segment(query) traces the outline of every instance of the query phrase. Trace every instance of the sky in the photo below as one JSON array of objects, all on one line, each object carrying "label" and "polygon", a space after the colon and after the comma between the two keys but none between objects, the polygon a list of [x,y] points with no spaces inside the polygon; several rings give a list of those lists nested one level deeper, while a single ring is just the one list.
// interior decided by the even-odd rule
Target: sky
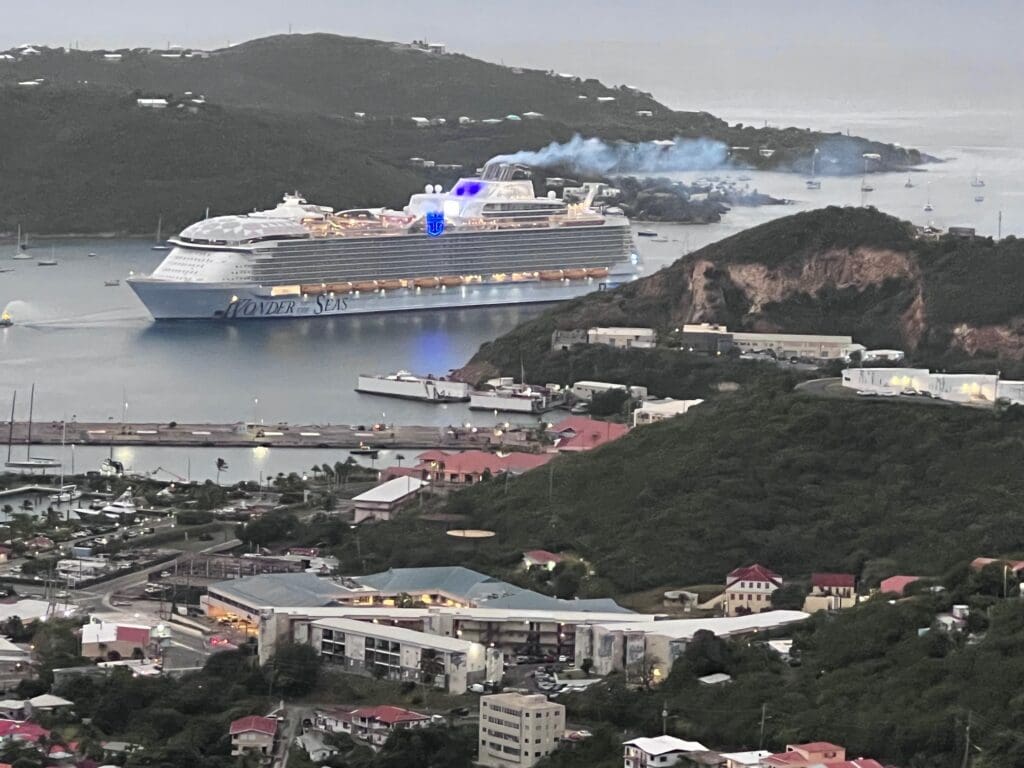
[{"label": "sky", "polygon": [[675,108],[738,114],[764,114],[768,120],[782,114],[967,110],[1024,112],[1024,59],[1020,51],[1024,21],[1019,0],[814,0],[716,0],[588,0],[584,2],[457,0],[303,0],[293,3],[279,0],[39,0],[29,3],[0,0],[5,9],[0,48],[30,43],[97,48],[179,45],[212,49],[271,34],[321,32],[394,40],[426,39],[446,42],[450,49],[504,64],[551,69],[641,87]]}]

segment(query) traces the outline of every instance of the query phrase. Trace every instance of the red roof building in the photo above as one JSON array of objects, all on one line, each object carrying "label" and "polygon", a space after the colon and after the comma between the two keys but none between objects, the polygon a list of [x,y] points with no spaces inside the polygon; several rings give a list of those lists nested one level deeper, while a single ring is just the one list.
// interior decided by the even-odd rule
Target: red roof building
[{"label": "red roof building", "polygon": [[544,550],[532,550],[523,553],[523,557],[524,565],[527,569],[535,567],[551,570],[565,558],[561,555]]},{"label": "red roof building", "polygon": [[985,557],[979,557],[972,560],[970,565],[972,570],[979,571],[990,564],[997,563],[1003,564],[1010,568],[1013,573],[1020,573],[1024,568],[1024,561]]},{"label": "red roof building", "polygon": [[233,721],[230,725],[230,733],[233,756],[251,755],[268,756],[273,755],[278,723],[275,719],[258,716],[247,716]]},{"label": "red roof building", "polygon": [[758,563],[733,570],[727,576],[725,582],[724,607],[727,617],[763,612],[771,609],[771,594],[783,584],[782,577]]},{"label": "red roof building", "polygon": [[812,588],[821,589],[841,589],[846,588],[853,589],[855,586],[855,576],[851,574],[837,573],[814,573],[811,580]]},{"label": "red roof building", "polygon": [[379,706],[359,708],[351,711],[333,709],[318,711],[317,716],[318,725],[326,730],[347,733],[353,736],[364,739],[377,746],[382,745],[387,739],[393,730],[400,729],[425,727],[431,719],[426,715],[390,705]]},{"label": "red roof building", "polygon": [[629,430],[628,425],[596,420],[582,416],[570,416],[547,430],[548,434],[554,438],[554,450],[561,452],[574,452],[587,451],[618,439],[625,435]]},{"label": "red roof building", "polygon": [[230,724],[230,735],[234,736],[238,734],[250,732],[254,732],[272,736],[276,735],[278,723],[276,719],[252,715],[237,719]]},{"label": "red roof building", "polygon": [[888,593],[902,596],[909,585],[920,580],[921,576],[903,575],[896,575],[881,581],[880,590],[883,593]]},{"label": "red roof building", "polygon": [[5,719],[0,721],[0,739],[10,739],[18,741],[36,742],[41,739],[49,737],[50,731],[33,722],[23,722]]},{"label": "red roof building", "polygon": [[[432,450],[420,454],[417,458],[418,462],[413,469],[417,477],[426,481],[465,484],[477,483],[487,473],[493,476],[504,473],[519,474],[545,464],[553,457],[549,454],[535,454],[520,452],[501,454],[478,450],[451,452]],[[395,474],[414,474],[396,471]]]},{"label": "red roof building", "polygon": [[806,768],[810,766],[829,765],[833,763],[841,764],[846,760],[845,748],[828,742],[811,742],[803,744],[788,744],[785,752],[774,754],[762,759],[761,764],[769,768]]}]

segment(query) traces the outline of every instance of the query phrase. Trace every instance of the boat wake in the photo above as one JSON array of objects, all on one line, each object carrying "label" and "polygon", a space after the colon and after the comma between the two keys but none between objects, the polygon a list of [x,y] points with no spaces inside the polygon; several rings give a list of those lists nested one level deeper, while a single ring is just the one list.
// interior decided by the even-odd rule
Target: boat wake
[{"label": "boat wake", "polygon": [[66,315],[39,306],[31,302],[15,300],[8,303],[4,309],[18,326],[42,329],[56,329],[113,326],[137,323],[147,323],[149,319],[145,312],[137,308],[127,306],[110,308],[93,312],[73,315]]}]

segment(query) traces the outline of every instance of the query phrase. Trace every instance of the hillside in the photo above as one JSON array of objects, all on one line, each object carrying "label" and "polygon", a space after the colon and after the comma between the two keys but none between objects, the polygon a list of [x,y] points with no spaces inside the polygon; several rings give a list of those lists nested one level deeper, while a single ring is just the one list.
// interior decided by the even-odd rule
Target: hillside
[{"label": "hillside", "polygon": [[544,371],[581,352],[550,352],[551,331],[603,325],[653,326],[670,342],[674,329],[688,322],[716,322],[737,330],[848,334],[869,347],[898,347],[932,363],[952,365],[972,358],[975,364],[1024,360],[1024,344],[1019,333],[1024,323],[1024,242],[1010,236],[997,243],[987,238],[968,240],[945,237],[937,241],[918,238],[911,224],[868,208],[830,207],[778,219],[704,247],[656,273],[611,292],[595,293],[554,308],[481,348],[463,372],[471,380],[500,371],[509,375],[519,372],[521,361],[528,371]]},{"label": "hillside", "polygon": [[922,407],[913,404],[817,399],[786,392],[780,387],[754,385],[704,404],[681,417],[634,430],[627,436],[594,452],[557,458],[550,464],[507,482],[498,479],[455,493],[443,511],[465,515],[465,525],[497,531],[495,539],[466,552],[448,542],[437,526],[410,518],[377,526],[362,535],[362,557],[395,565],[468,561],[487,572],[516,566],[521,552],[534,548],[576,551],[597,573],[589,591],[599,594],[630,592],[656,586],[717,583],[735,566],[757,560],[790,577],[818,571],[853,572],[870,585],[896,572],[936,574],[980,554],[1002,554],[1024,549],[1024,535],[1014,523],[1017,501],[1024,490],[1024,478],[1016,469],[1024,459],[1024,421],[1016,408],[1000,416],[968,409]]},{"label": "hillside", "polygon": [[[170,230],[191,222],[209,206],[213,212],[239,211],[270,203],[286,189],[298,188],[315,201],[336,206],[356,204],[401,204],[425,182],[450,184],[459,172],[413,169],[408,159],[420,157],[473,170],[493,156],[565,142],[577,134],[611,141],[642,142],[669,137],[706,138],[739,148],[728,161],[738,167],[802,171],[817,148],[821,173],[861,173],[863,152],[878,153],[878,170],[902,168],[931,160],[917,151],[864,139],[791,128],[779,129],[732,125],[701,111],[673,111],[646,94],[598,82],[497,65],[458,54],[432,54],[408,45],[322,34],[268,37],[195,57],[139,49],[120,51],[121,60],[107,61],[102,51],[50,49],[0,62],[0,110],[18,117],[0,128],[4,146],[18,148],[0,158],[0,231],[13,231],[18,224],[32,233],[101,232],[147,232],[161,212]],[[141,110],[134,103],[140,97],[168,97],[172,106],[164,110]],[[446,123],[416,129],[412,117],[443,118]],[[536,119],[505,119],[493,125],[481,120],[540,112]],[[187,100],[200,94],[206,99],[200,106]],[[460,115],[477,121],[459,125]]]}]

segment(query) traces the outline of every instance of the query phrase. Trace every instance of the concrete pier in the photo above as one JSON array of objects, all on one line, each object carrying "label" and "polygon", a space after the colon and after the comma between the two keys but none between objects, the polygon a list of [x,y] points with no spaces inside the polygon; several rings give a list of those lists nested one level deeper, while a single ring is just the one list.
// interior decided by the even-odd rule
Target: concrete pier
[{"label": "concrete pier", "polygon": [[[33,422],[31,442],[35,445],[60,445],[63,438],[67,444],[104,446],[225,447],[250,447],[352,449],[363,445],[379,449],[482,448],[492,445],[526,448],[530,445],[525,431],[506,432],[482,427],[477,431],[460,427],[412,426],[395,426],[380,430],[358,430],[348,425],[317,425],[267,424],[160,423],[66,422],[66,435],[61,421]],[[14,456],[22,455],[28,435],[28,423],[15,421],[13,432]],[[0,422],[0,441],[6,442],[10,431],[10,422]]]}]

